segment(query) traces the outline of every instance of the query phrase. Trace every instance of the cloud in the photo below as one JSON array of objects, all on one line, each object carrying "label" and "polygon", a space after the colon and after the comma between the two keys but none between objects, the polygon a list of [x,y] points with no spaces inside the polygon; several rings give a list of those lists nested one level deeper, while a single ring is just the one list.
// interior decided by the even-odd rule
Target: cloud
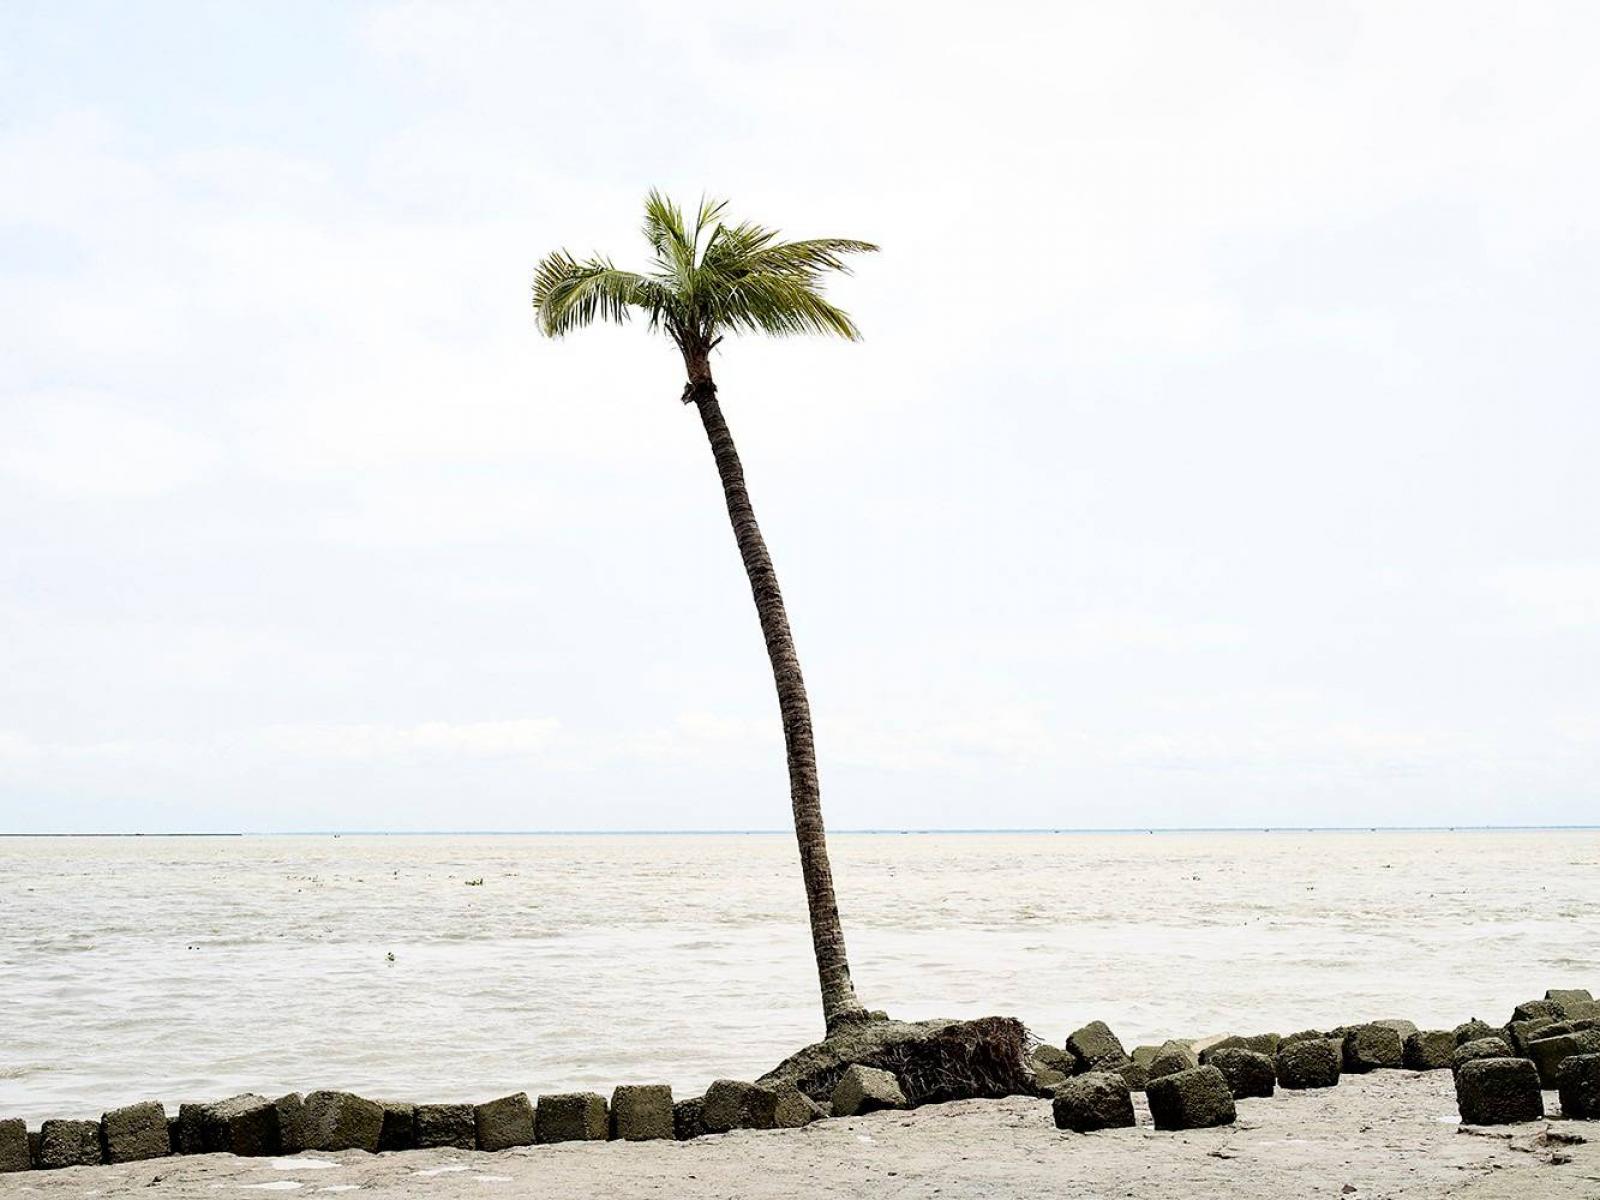
[{"label": "cloud", "polygon": [[1585,562],[1523,564],[1501,568],[1490,581],[1490,588],[1518,621],[1543,630],[1600,633],[1600,563]]},{"label": "cloud", "polygon": [[131,400],[90,393],[35,394],[0,397],[7,413],[7,437],[0,445],[0,470],[25,485],[65,498],[141,499],[178,491],[202,479],[217,468],[222,458],[219,448],[203,436],[150,418]]}]

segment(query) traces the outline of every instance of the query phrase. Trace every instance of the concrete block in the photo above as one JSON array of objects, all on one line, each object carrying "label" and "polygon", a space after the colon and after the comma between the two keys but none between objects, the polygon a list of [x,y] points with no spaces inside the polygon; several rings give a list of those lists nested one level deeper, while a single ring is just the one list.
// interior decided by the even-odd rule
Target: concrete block
[{"label": "concrete block", "polygon": [[[273,1102],[260,1095],[244,1094],[205,1105],[200,1112],[203,1151],[229,1153],[240,1156],[270,1156],[282,1153],[277,1109]],[[180,1109],[180,1125],[184,1110]]]},{"label": "concrete block", "polygon": [[414,1112],[417,1147],[422,1148],[477,1149],[475,1106],[467,1103],[418,1104]]},{"label": "concrete block", "polygon": [[1178,1072],[1151,1081],[1145,1090],[1155,1128],[1162,1130],[1177,1130],[1205,1128],[1231,1124],[1236,1120],[1236,1109],[1232,1092],[1227,1080],[1216,1066],[1208,1065]]},{"label": "concrete block", "polygon": [[1544,1113],[1538,1072],[1531,1062],[1522,1058],[1476,1059],[1463,1065],[1455,1077],[1459,1113],[1463,1124],[1492,1125],[1519,1123],[1541,1119]]},{"label": "concrete block", "polygon": [[609,1124],[606,1098],[594,1093],[566,1093],[539,1096],[537,1104],[535,1126],[535,1141],[540,1144],[587,1140],[606,1140]]},{"label": "concrete block", "polygon": [[106,1161],[112,1163],[135,1162],[171,1155],[171,1144],[166,1113],[160,1101],[145,1101],[106,1112],[100,1121]]},{"label": "concrete block", "polygon": [[40,1169],[60,1169],[69,1167],[100,1164],[103,1160],[100,1124],[94,1121],[53,1119],[44,1121],[41,1127],[38,1165]]},{"label": "concrete block", "polygon": [[476,1141],[478,1149],[486,1151],[498,1151],[517,1146],[531,1145],[534,1141],[534,1111],[532,1103],[525,1092],[521,1092],[475,1106]]},{"label": "concrete block", "polygon": [[720,1133],[742,1128],[769,1129],[775,1126],[777,1094],[771,1089],[743,1081],[717,1080],[711,1085],[703,1099],[701,1120],[706,1133]]},{"label": "concrete block", "polygon": [[906,1109],[909,1105],[894,1075],[888,1071],[855,1064],[847,1068],[836,1085],[832,1095],[832,1110],[835,1116],[848,1117],[884,1109]]},{"label": "concrete block", "polygon": [[1133,1127],[1135,1119],[1130,1090],[1122,1076],[1113,1072],[1090,1072],[1073,1078],[1058,1088],[1052,1100],[1052,1115],[1057,1128],[1083,1133],[1112,1128]]},{"label": "concrete block", "polygon": [[644,1085],[620,1085],[614,1089],[610,1105],[610,1137],[615,1140],[635,1141],[654,1140],[672,1140],[674,1136],[672,1089],[668,1084],[648,1084]]},{"label": "concrete block", "polygon": [[306,1096],[304,1102],[304,1137],[306,1149],[321,1151],[360,1150],[374,1154],[379,1148],[384,1122],[384,1109],[381,1104],[348,1092],[319,1089]]}]

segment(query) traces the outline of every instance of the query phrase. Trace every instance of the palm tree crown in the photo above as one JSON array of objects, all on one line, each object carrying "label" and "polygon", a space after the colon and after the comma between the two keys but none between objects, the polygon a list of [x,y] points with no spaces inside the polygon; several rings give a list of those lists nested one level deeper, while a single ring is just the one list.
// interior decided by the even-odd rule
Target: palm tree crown
[{"label": "palm tree crown", "polygon": [[849,273],[846,255],[876,251],[875,244],[837,237],[782,242],[779,232],[749,222],[725,224],[726,201],[702,200],[691,229],[678,206],[655,190],[648,195],[643,231],[654,255],[649,271],[625,271],[601,255],[579,260],[563,249],[541,260],[534,279],[534,304],[543,333],[555,337],[602,320],[623,323],[635,309],[644,315],[651,331],[666,331],[686,357],[706,354],[728,331],[783,336],[823,333],[857,341],[861,333],[848,314],[822,296],[821,285],[826,271]]}]

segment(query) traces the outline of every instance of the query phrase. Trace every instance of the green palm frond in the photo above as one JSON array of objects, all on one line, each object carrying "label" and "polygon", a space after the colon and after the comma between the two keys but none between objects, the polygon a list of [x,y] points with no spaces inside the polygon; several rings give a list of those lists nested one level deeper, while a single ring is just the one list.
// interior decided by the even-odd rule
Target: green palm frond
[{"label": "green palm frond", "polygon": [[649,291],[655,284],[636,273],[619,269],[606,260],[599,257],[578,261],[565,251],[558,251],[542,261],[536,270],[534,284],[534,304],[543,332],[549,336],[559,336],[598,320],[625,323],[630,308],[645,303]]},{"label": "green palm frond", "polygon": [[535,274],[534,303],[543,333],[556,337],[599,320],[623,323],[632,309],[642,312],[652,330],[664,330],[684,349],[708,350],[723,333],[762,333],[775,336],[818,334],[858,340],[861,332],[849,315],[822,296],[825,277],[830,272],[849,274],[848,256],[877,251],[875,244],[854,239],[822,238],[784,242],[777,231],[751,223],[724,224],[725,202],[703,198],[689,226],[682,209],[662,194],[651,190],[645,204],[644,233],[654,255],[652,269],[644,274],[622,270],[600,255],[581,261],[562,250],[541,261]]}]

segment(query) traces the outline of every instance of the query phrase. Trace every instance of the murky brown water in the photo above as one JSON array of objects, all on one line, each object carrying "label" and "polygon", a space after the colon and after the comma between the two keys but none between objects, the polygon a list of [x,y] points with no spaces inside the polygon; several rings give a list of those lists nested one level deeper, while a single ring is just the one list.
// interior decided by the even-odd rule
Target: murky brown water
[{"label": "murky brown water", "polygon": [[[451,1100],[665,1079],[687,1096],[717,1076],[752,1077],[818,1033],[820,1022],[793,842],[785,836],[447,836],[205,839],[0,839],[0,1116],[83,1116],[135,1098],[204,1099],[247,1089],[270,1093],[338,1086],[380,1097]],[[832,846],[857,983],[865,1002],[903,1016],[1015,1014],[1052,1041],[1095,1016],[1109,1020],[1129,1044],[1172,1035],[1326,1025],[1390,1015],[1448,1025],[1474,1014],[1503,1021],[1514,1003],[1554,986],[1600,987],[1600,831],[1332,834],[835,835]]]}]

